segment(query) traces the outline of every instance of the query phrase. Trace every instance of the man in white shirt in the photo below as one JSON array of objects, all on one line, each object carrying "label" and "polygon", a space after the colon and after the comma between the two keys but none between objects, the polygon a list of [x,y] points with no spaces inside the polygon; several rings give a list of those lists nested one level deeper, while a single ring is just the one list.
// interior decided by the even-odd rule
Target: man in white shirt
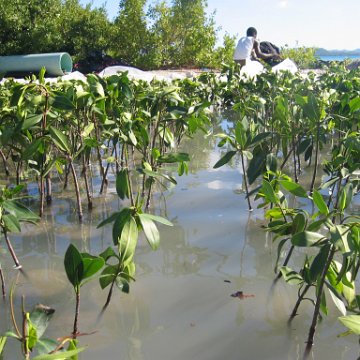
[{"label": "man in white shirt", "polygon": [[256,40],[257,34],[257,30],[253,27],[247,28],[246,36],[241,38],[238,42],[237,46],[234,53],[234,61],[240,64],[241,67],[253,59],[258,59],[256,58],[265,59],[278,59],[280,58],[278,54],[274,53],[267,54],[263,53],[260,49],[260,45],[257,39]]}]

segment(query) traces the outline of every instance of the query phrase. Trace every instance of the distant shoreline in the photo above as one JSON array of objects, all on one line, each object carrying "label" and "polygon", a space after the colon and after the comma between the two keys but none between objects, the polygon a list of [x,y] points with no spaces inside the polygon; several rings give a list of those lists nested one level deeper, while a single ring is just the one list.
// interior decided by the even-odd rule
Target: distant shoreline
[{"label": "distant shoreline", "polygon": [[348,55],[346,54],[342,55],[338,54],[340,55],[316,55],[320,60],[325,61],[342,61],[346,59],[352,59],[350,60],[360,59],[360,54],[358,55]]}]

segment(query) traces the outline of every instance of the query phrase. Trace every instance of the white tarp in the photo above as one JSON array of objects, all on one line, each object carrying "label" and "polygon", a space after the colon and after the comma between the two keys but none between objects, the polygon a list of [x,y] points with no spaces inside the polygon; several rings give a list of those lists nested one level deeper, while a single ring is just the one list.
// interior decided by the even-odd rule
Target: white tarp
[{"label": "white tarp", "polygon": [[280,63],[272,68],[272,71],[276,73],[277,73],[281,71],[288,71],[293,74],[295,74],[298,70],[297,66],[296,65],[293,61],[288,58],[287,58]]}]

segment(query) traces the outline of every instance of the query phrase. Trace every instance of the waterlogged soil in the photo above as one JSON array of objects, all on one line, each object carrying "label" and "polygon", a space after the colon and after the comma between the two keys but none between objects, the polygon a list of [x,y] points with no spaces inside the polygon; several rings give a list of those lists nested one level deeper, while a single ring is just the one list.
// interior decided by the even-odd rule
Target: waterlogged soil
[{"label": "waterlogged soil", "polygon": [[[94,333],[79,337],[80,345],[88,347],[79,359],[94,360],[103,359],[144,360],[167,359],[175,360],[302,359],[312,308],[309,301],[301,306],[299,315],[288,325],[288,317],[297,298],[297,288],[287,285],[281,280],[273,285],[276,246],[262,228],[264,211],[258,208],[249,214],[242,186],[242,177],[238,161],[216,170],[211,169],[221,155],[213,139],[199,134],[193,141],[186,144],[186,150],[192,153],[189,176],[177,177],[178,185],[154,197],[154,212],[173,221],[174,227],[160,226],[161,246],[154,252],[141,237],[136,254],[136,282],[132,283],[129,295],[115,290],[111,303],[103,317],[99,318],[100,311],[106,300],[107,292],[101,290],[97,280],[82,287],[79,328],[82,333]],[[25,225],[21,235],[12,236],[13,243],[24,269],[24,275],[13,269],[7,253],[1,257],[8,287],[18,278],[14,298],[15,310],[20,313],[20,297],[24,294],[28,310],[36,303],[46,304],[56,310],[46,335],[54,339],[71,334],[75,301],[72,289],[66,278],[63,265],[63,256],[69,244],[73,243],[82,251],[97,254],[112,244],[111,226],[96,229],[98,223],[123,206],[116,196],[112,177],[106,195],[96,196],[92,213],[86,212],[81,226],[77,221],[75,198],[72,193],[56,194],[53,205],[47,209],[45,219],[37,226]],[[314,351],[309,358],[319,360],[354,360],[360,355],[357,336],[336,337],[345,330],[337,320],[339,313],[330,304],[330,314],[319,324]],[[0,305],[0,332],[11,329],[8,300]],[[21,359],[19,342],[9,339],[3,360]],[[311,169],[304,169],[302,180],[307,183]],[[297,253],[294,260],[300,264],[304,254]],[[305,202],[298,206],[308,207]]]}]

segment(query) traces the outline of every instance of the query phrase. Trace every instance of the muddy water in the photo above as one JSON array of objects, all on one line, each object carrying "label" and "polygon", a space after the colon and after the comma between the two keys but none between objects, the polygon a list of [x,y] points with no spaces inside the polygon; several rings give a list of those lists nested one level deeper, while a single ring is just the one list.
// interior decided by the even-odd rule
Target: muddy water
[{"label": "muddy water", "polygon": [[[154,212],[165,216],[174,223],[174,227],[161,227],[161,247],[154,253],[141,238],[136,255],[137,273],[129,295],[116,292],[108,309],[102,319],[98,319],[99,312],[106,299],[106,291],[101,291],[97,281],[83,286],[79,328],[81,332],[97,331],[96,334],[80,337],[80,344],[89,346],[80,359],[166,360],[301,359],[312,309],[310,304],[303,304],[298,315],[290,326],[286,322],[296,300],[296,289],[280,281],[272,288],[274,262],[276,257],[276,248],[261,228],[263,222],[263,210],[257,210],[249,214],[242,189],[241,174],[236,164],[215,170],[211,169],[220,156],[211,139],[198,136],[192,144],[193,159],[189,175],[178,179],[178,185],[162,195],[155,195]],[[14,304],[20,310],[20,295],[24,293],[28,309],[38,302],[54,307],[56,311],[46,336],[54,338],[71,334],[74,306],[74,295],[63,270],[63,254],[71,241],[80,249],[96,254],[112,244],[111,227],[96,229],[98,223],[121,206],[115,195],[113,180],[107,195],[95,198],[95,208],[91,214],[86,213],[83,225],[78,225],[73,196],[57,197],[40,226],[25,226],[21,236],[12,237],[16,251],[26,272],[26,277],[19,275]],[[320,323],[312,359],[320,360],[324,359],[353,360],[358,357],[359,347],[355,336],[336,338],[344,329],[337,321],[338,312],[331,307],[331,314]],[[4,360],[20,359],[19,344],[12,340],[7,346]],[[0,306],[0,332],[11,327],[7,304]],[[1,256],[9,286],[17,274],[7,256]],[[238,290],[250,296],[243,299],[231,297]]]}]

